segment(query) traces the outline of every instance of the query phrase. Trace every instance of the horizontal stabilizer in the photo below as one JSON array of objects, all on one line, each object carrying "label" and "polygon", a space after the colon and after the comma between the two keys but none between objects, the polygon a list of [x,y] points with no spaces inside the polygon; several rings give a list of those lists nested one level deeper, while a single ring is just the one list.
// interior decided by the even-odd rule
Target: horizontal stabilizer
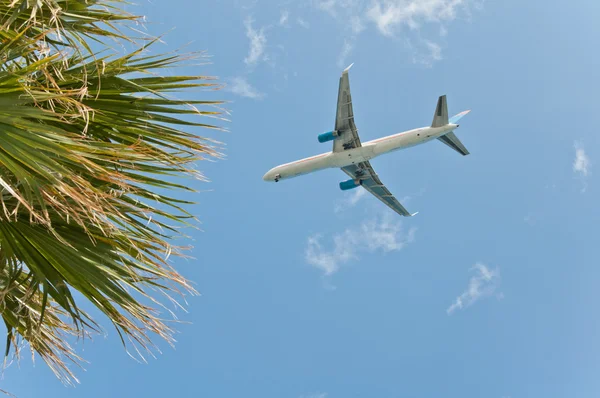
[{"label": "horizontal stabilizer", "polygon": [[465,148],[461,141],[456,136],[453,132],[450,132],[438,138],[438,139],[451,148],[463,155],[468,155],[469,151]]},{"label": "horizontal stabilizer", "polygon": [[457,124],[458,121],[463,117],[470,112],[470,110],[466,110],[450,118],[449,121],[450,124]]}]

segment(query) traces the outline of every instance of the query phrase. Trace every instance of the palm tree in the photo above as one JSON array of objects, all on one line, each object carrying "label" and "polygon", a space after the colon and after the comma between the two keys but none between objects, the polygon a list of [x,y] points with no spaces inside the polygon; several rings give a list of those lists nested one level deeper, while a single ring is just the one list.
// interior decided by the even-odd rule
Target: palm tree
[{"label": "palm tree", "polygon": [[[218,156],[218,143],[183,130],[197,127],[216,128],[192,117],[219,117],[218,101],[181,101],[171,98],[170,92],[193,88],[218,89],[214,79],[202,76],[159,76],[163,68],[176,66],[190,57],[175,54],[149,55],[146,49],[155,41],[132,37],[142,35],[127,27],[140,18],[122,11],[123,0],[0,0],[0,311],[8,332],[5,358],[17,354],[25,344],[38,354],[65,383],[77,381],[67,364],[81,361],[67,341],[100,330],[98,325],[81,307],[73,292],[77,291],[111,321],[126,347],[152,349],[151,335],[157,335],[172,343],[172,330],[159,311],[174,293],[194,292],[188,281],[170,266],[169,255],[183,255],[183,248],[171,245],[173,237],[182,237],[181,227],[194,225],[194,217],[185,210],[188,203],[167,192],[191,189],[174,181],[176,176],[204,177],[192,167],[197,160]],[[134,43],[140,47],[123,56],[108,55],[108,43]]]}]

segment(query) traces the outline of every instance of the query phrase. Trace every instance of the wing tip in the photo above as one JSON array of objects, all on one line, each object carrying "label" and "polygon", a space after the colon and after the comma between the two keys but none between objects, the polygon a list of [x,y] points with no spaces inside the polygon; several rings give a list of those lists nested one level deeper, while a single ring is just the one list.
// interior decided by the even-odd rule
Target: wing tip
[{"label": "wing tip", "polygon": [[417,216],[415,215],[419,214],[418,210],[417,212],[410,214],[410,217]]},{"label": "wing tip", "polygon": [[343,70],[343,74],[346,73],[348,73],[349,69],[355,64],[353,63],[351,63],[348,67]]}]

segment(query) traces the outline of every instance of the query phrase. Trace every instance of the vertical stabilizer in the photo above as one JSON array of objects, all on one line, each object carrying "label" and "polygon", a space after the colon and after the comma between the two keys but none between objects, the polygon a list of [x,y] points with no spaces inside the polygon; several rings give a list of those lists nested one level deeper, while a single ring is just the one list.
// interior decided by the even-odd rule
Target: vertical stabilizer
[{"label": "vertical stabilizer", "polygon": [[448,124],[448,111],[447,107],[446,96],[444,95],[439,97],[431,127],[440,127],[444,126]]}]

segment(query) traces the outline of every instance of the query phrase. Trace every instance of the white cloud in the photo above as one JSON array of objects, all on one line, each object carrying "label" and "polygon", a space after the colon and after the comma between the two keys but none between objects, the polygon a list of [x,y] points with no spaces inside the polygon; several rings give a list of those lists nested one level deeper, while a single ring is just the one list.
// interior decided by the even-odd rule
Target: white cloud
[{"label": "white cloud", "polygon": [[432,22],[449,21],[455,19],[458,8],[467,6],[468,0],[375,0],[367,12],[367,18],[375,24],[380,32],[387,36],[392,36],[398,28],[404,25],[412,29],[417,29],[425,22]]},{"label": "white cloud", "polygon": [[591,163],[589,158],[585,152],[583,145],[581,142],[576,141],[574,144],[575,150],[575,158],[572,167],[573,171],[580,177],[583,183],[583,187],[581,192],[585,192],[587,189],[587,183],[586,178],[591,172]]},{"label": "white cloud", "polygon": [[339,68],[343,68],[349,66],[347,65],[346,64],[346,59],[351,52],[353,47],[352,43],[348,40],[345,40],[337,62]]},{"label": "white cloud", "polygon": [[257,5],[258,1],[259,0],[246,0],[240,5],[241,9],[245,10],[249,10],[254,8]]},{"label": "white cloud", "polygon": [[283,10],[281,13],[280,19],[279,21],[279,25],[283,26],[287,26],[287,23],[289,18],[289,14],[290,14],[288,10]]},{"label": "white cloud", "polygon": [[305,253],[305,260],[311,265],[323,271],[325,275],[331,275],[338,271],[341,265],[358,258],[361,253],[373,253],[379,251],[384,253],[401,250],[409,243],[414,241],[416,228],[411,228],[408,232],[404,231],[400,222],[388,212],[383,216],[370,219],[365,221],[358,227],[346,229],[343,233],[333,235],[333,243],[327,245],[331,250],[324,249],[321,243],[325,240],[321,233],[308,237]]},{"label": "white cloud", "polygon": [[441,49],[440,45],[437,44],[428,40],[424,40],[423,43],[424,50],[419,50],[414,53],[413,57],[413,61],[416,63],[421,64],[427,67],[431,67],[436,62],[442,60]]},{"label": "white cloud", "polygon": [[350,19],[350,25],[352,32],[352,33],[357,34],[361,33],[365,28],[364,24],[359,16],[353,15]]},{"label": "white cloud", "polygon": [[585,152],[583,145],[579,142],[575,142],[574,146],[576,151],[575,155],[575,159],[573,163],[573,171],[587,177],[591,165],[588,157]]},{"label": "white cloud", "polygon": [[314,3],[316,7],[320,9],[329,13],[334,16],[336,15],[336,9],[339,7],[343,8],[345,4],[346,6],[348,2],[349,1],[339,0],[315,0]]},{"label": "white cloud", "polygon": [[438,61],[442,59],[441,52],[441,47],[437,44],[433,42],[427,40],[425,43],[430,52],[430,56],[429,58],[433,61]]},{"label": "white cloud", "polygon": [[249,52],[248,56],[243,60],[248,66],[252,66],[256,65],[259,61],[267,60],[264,54],[266,46],[267,40],[264,32],[264,28],[260,28],[260,30],[255,30],[252,26],[253,20],[250,16],[244,22],[246,29],[246,35],[250,41],[250,45]]},{"label": "white cloud", "polygon": [[310,24],[306,21],[303,19],[299,17],[298,19],[297,17],[297,24],[306,29],[310,28]]},{"label": "white cloud", "polygon": [[227,90],[233,93],[243,97],[254,99],[262,99],[266,95],[260,92],[247,81],[244,77],[239,76],[231,79],[231,85],[227,86]]},{"label": "white cloud", "polygon": [[343,199],[336,202],[334,206],[334,212],[337,213],[344,211],[355,206],[362,198],[366,196],[367,191],[363,188],[359,187],[353,191],[346,193],[347,197]]},{"label": "white cloud", "polygon": [[302,395],[298,398],[326,398],[328,394],[326,393],[319,392],[315,393],[312,393],[308,395]]},{"label": "white cloud", "polygon": [[411,29],[419,29],[424,23],[440,23],[446,21],[453,21],[456,17],[459,9],[467,10],[470,4],[478,5],[474,0],[314,0],[313,4],[319,9],[324,11],[335,17],[343,18],[346,25],[349,18],[352,31],[357,26],[363,26],[363,17],[368,22],[373,23],[380,32],[387,36],[393,36],[398,28],[405,26]]},{"label": "white cloud", "polygon": [[[440,24],[439,35],[443,37],[447,35],[447,28],[442,23],[450,22],[456,18],[460,10],[464,10],[467,15],[471,5],[476,7],[480,5],[478,0],[312,0],[315,7],[326,12],[336,19],[347,30],[350,40],[347,38],[342,52],[344,56],[348,56],[353,47],[347,43],[355,43],[356,36],[366,29],[368,24],[372,25],[383,35],[389,37],[396,37],[403,27],[413,31],[420,31],[421,27],[427,24]],[[426,51],[422,54],[418,45],[416,54],[413,58],[417,62],[428,66],[442,59],[440,46],[430,40],[421,40],[419,32],[412,37],[405,34],[403,38],[410,48],[414,48],[411,43],[415,39],[423,43]]]},{"label": "white cloud", "polygon": [[[450,315],[457,310],[465,308],[473,304],[480,299],[493,295],[499,284],[500,276],[499,269],[491,270],[485,265],[481,263],[477,263],[472,269],[477,273],[470,279],[468,288],[459,296],[457,297],[455,301],[446,311],[448,315]],[[499,298],[504,297],[501,292]]]}]

